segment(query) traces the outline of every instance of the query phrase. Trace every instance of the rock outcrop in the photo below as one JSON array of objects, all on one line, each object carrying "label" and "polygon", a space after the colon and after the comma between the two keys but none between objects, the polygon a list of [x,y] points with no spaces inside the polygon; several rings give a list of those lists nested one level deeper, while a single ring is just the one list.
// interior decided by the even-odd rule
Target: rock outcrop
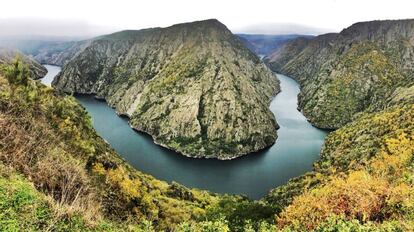
[{"label": "rock outcrop", "polygon": [[317,127],[336,129],[349,122],[361,112],[366,111],[370,112],[379,111],[401,101],[412,101],[414,78],[414,20],[388,20],[357,23],[337,34],[330,34],[322,35],[310,40],[299,39],[288,43],[273,54],[266,58],[266,61],[274,71],[278,71],[296,78],[301,83],[301,92],[299,98],[299,106],[307,118]]},{"label": "rock outcrop", "polygon": [[123,31],[94,39],[67,63],[52,84],[58,89],[66,92],[88,94],[95,94],[99,98],[104,98],[120,114],[129,116],[132,128],[151,134],[157,143],[191,157],[202,157],[224,159],[229,159],[265,148],[274,143],[276,136],[277,123],[269,107],[270,101],[279,90],[278,80],[256,55],[243,46],[242,42],[216,19],[175,25],[167,28],[155,28],[136,31]]}]

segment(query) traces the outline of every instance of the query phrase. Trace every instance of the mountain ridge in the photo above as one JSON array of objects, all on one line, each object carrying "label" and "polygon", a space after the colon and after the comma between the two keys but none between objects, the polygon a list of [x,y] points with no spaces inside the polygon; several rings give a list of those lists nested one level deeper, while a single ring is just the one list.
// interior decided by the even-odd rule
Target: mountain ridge
[{"label": "mountain ridge", "polygon": [[157,143],[192,157],[206,157],[224,159],[232,158],[265,148],[275,142],[277,124],[269,108],[270,101],[279,90],[278,81],[266,66],[251,52],[219,21],[214,19],[174,25],[166,28],[147,29],[136,31],[123,31],[96,38],[83,50],[67,63],[52,84],[58,89],[67,92],[94,94],[99,98],[105,98],[110,106],[114,107],[118,113],[130,117],[131,126],[138,130],[152,135]]},{"label": "mountain ridge", "polygon": [[[300,82],[302,89],[299,99],[299,106],[314,125],[323,128],[335,129],[344,125],[363,111],[378,111],[388,106],[391,96],[398,95],[399,88],[409,88],[413,83],[414,66],[412,64],[414,60],[413,42],[414,30],[414,20],[397,20],[393,21],[378,21],[357,23],[339,33],[335,33],[318,36],[311,40],[301,43],[293,41],[287,44],[277,52],[269,56],[266,61],[274,71],[280,71],[294,77]],[[364,82],[364,77],[372,78]]]}]

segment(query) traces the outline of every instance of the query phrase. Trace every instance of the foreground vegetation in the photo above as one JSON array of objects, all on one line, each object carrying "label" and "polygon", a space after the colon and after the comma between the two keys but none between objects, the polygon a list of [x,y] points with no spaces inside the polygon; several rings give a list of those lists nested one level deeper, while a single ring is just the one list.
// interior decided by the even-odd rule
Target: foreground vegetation
[{"label": "foreground vegetation", "polygon": [[412,56],[406,55],[412,53],[412,44],[414,20],[389,20],[357,23],[337,34],[327,34],[318,36],[310,40],[298,40],[288,44],[269,57],[268,62],[273,69],[294,77],[301,83],[301,92],[299,96],[299,106],[307,118],[315,125],[322,128],[339,129],[327,136],[321,152],[321,159],[314,166],[314,171],[294,179],[287,184],[273,190],[265,199],[276,211],[276,222],[279,229],[306,231],[414,231],[414,225],[413,170],[414,136],[414,94]]},{"label": "foreground vegetation", "polygon": [[70,218],[74,215],[80,214],[85,224],[94,227],[97,222],[109,220],[115,222],[120,221],[124,224],[136,225],[146,221],[154,223],[154,227],[161,229],[172,227],[181,222],[203,216],[207,207],[218,201],[218,197],[202,191],[191,190],[162,182],[134,170],[121,159],[95,132],[92,128],[91,121],[85,110],[79,105],[73,97],[57,95],[51,88],[46,87],[39,83],[23,77],[27,69],[23,64],[19,64],[5,71],[5,75],[9,81],[2,77],[0,79],[0,159],[3,164],[19,173],[32,182],[36,189],[53,200],[55,206],[52,211],[57,211],[58,218]]},{"label": "foreground vegetation", "polygon": [[224,196],[194,189],[189,189],[176,183],[168,184],[135,170],[121,159],[93,129],[90,118],[73,97],[61,95],[52,89],[28,78],[28,68],[18,60],[12,66],[3,65],[0,80],[0,231],[313,231],[414,231],[414,105],[405,101],[380,112],[360,114],[357,119],[329,135],[322,150],[321,159],[313,171],[290,181],[285,185],[272,190],[267,197],[260,201],[253,201],[241,196]]},{"label": "foreground vegetation", "polygon": [[315,171],[290,181],[287,185],[277,188],[270,193],[266,200],[278,210],[277,223],[280,228],[288,228],[296,230],[318,230],[322,228],[335,228],[342,229],[347,228],[351,231],[377,230],[382,231],[412,231],[414,227],[414,158],[414,105],[408,105],[399,107],[394,107],[380,113],[368,114],[329,135],[322,150],[321,159],[315,166]]},{"label": "foreground vegetation", "polygon": [[[136,170],[123,161],[93,129],[90,118],[73,97],[61,95],[50,88],[30,79],[27,66],[18,60],[11,65],[3,65],[0,78],[0,160],[2,169],[10,170],[13,175],[0,177],[6,184],[12,179],[18,179],[18,182],[30,187],[30,192],[35,200],[44,206],[48,212],[47,220],[42,222],[42,227],[27,228],[20,224],[22,215],[18,212],[0,221],[0,227],[7,226],[8,221],[15,221],[14,227],[23,230],[61,230],[65,231],[94,230],[167,230],[192,228],[196,225],[205,228],[213,228],[220,223],[235,230],[242,228],[249,220],[255,222],[247,224],[257,226],[261,221],[272,222],[273,216],[268,208],[262,204],[239,196],[224,196],[194,189],[188,189],[176,183],[168,184]],[[259,214],[248,215],[245,209],[255,209]],[[13,182],[4,188],[14,194]],[[28,222],[42,219],[33,219],[36,215],[25,218]],[[66,227],[62,229],[59,224],[53,222],[63,223]]]},{"label": "foreground vegetation", "polygon": [[[356,23],[340,32],[321,35],[309,40],[300,39],[290,42],[278,50],[267,59],[269,66],[275,71],[283,73],[297,79],[301,85],[301,92],[299,96],[299,106],[306,117],[316,126],[322,128],[338,129],[359,117],[359,114],[367,111],[372,112],[380,112],[401,100],[413,102],[414,86],[413,76],[414,72],[414,56],[407,54],[413,54],[414,20],[407,19],[405,20],[393,20],[375,21]],[[407,97],[412,99],[402,99]]]}]

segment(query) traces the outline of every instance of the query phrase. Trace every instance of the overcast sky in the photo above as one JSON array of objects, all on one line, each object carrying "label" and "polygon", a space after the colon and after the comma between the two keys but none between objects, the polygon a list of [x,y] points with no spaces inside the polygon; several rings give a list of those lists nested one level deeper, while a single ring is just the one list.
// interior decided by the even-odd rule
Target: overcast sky
[{"label": "overcast sky", "polygon": [[337,32],[356,22],[380,19],[395,19],[414,18],[414,1],[409,0],[282,0],[205,0],[201,1],[193,0],[99,0],[92,1],[84,0],[6,0],[1,2],[0,25],[0,36],[11,35],[82,36],[92,36],[124,29],[138,29],[159,26],[163,27],[178,23],[213,18],[217,18],[235,33],[250,33],[283,34],[295,33],[308,34],[319,34],[329,32]]}]

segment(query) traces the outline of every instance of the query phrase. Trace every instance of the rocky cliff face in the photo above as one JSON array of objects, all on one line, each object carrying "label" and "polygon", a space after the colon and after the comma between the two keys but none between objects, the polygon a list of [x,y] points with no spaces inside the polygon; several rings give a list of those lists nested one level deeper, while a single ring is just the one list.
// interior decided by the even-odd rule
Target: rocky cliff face
[{"label": "rocky cliff face", "polygon": [[45,68],[34,60],[29,57],[26,56],[20,52],[16,50],[5,48],[1,48],[0,46],[0,64],[10,64],[12,63],[14,59],[19,58],[27,65],[28,65],[34,79],[38,79],[43,77],[45,76],[47,72],[46,68]]},{"label": "rocky cliff face", "polygon": [[148,133],[153,136],[155,142],[189,156],[228,159],[262,149],[274,143],[277,125],[273,115],[268,107],[271,99],[279,90],[278,81],[268,68],[251,52],[222,24],[215,19],[176,25],[166,28],[156,28],[137,31],[124,31],[95,39],[64,66],[63,70],[53,83],[55,87],[66,92],[91,93],[103,98],[121,114],[129,116],[131,125],[135,129]]},{"label": "rocky cliff face", "polygon": [[338,128],[352,120],[361,111],[378,111],[402,101],[412,101],[414,62],[414,20],[398,20],[396,21],[378,21],[357,23],[337,34],[330,34],[322,35],[308,41],[297,40],[290,42],[270,56],[266,60],[273,70],[282,72],[295,78],[300,82],[302,89],[299,99],[299,106],[314,125],[324,128]]}]

